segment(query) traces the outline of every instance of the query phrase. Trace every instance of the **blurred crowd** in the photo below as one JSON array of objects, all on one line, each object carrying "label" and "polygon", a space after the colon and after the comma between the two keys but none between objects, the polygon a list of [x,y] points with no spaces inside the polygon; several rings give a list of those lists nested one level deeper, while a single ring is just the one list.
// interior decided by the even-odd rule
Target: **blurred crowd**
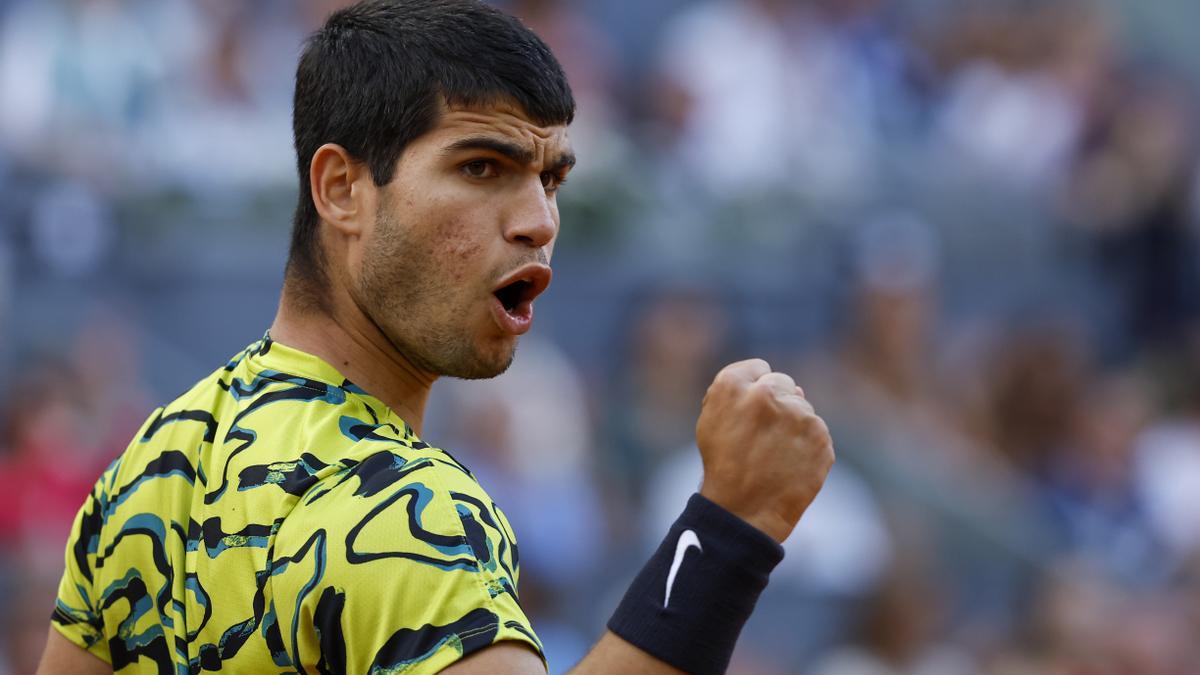
[{"label": "blurred crowd", "polygon": [[[703,477],[692,435],[701,397],[716,371],[728,361],[757,355],[794,374],[832,430],[840,461],[795,534],[741,641],[731,672],[748,675],[1171,674],[1200,673],[1200,87],[1180,56],[1135,33],[1115,4],[1089,0],[716,0],[690,2],[515,0],[499,3],[544,36],[566,68],[581,108],[571,134],[582,162],[559,197],[564,218],[554,286],[511,371],[492,381],[437,385],[425,438],[464,459],[512,519],[521,547],[521,595],[557,674],[583,656],[632,576]],[[300,43],[339,0],[0,0],[0,383],[0,589],[0,673],[30,673],[44,638],[69,521],[98,472],[120,451],[154,404],[173,396],[265,329],[281,274],[296,178],[290,142],[290,86]]]}]

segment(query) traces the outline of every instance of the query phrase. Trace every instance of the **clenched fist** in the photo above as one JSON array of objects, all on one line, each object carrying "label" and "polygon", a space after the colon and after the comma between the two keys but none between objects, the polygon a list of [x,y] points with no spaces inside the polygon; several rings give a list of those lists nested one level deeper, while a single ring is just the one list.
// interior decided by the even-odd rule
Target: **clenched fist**
[{"label": "clenched fist", "polygon": [[835,457],[828,428],[790,376],[772,371],[768,363],[759,358],[729,364],[715,378],[704,398],[696,430],[696,438],[703,460],[705,474],[700,493],[782,543],[789,535],[822,486]]}]

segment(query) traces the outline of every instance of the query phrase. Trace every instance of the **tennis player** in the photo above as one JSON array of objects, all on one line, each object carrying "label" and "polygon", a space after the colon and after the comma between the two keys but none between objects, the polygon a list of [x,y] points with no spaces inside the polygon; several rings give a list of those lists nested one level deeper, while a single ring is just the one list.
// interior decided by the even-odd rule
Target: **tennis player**
[{"label": "tennis player", "polygon": [[[542,647],[518,600],[518,542],[503,513],[465,465],[419,438],[429,388],[438,377],[490,378],[504,371],[534,317],[534,300],[552,280],[549,262],[560,223],[555,196],[575,161],[567,134],[575,105],[563,71],[545,44],[515,19],[474,0],[372,0],[335,12],[305,46],[296,76],[293,122],[301,191],[279,309],[267,333],[184,394],[151,415],[123,454],[99,479],[75,520],[40,673],[432,673],[544,674]],[[615,611],[605,632],[576,673],[723,673],[744,623],[782,554],[781,546],[819,489],[834,458],[827,429],[791,378],[758,359],[731,364],[719,373],[706,394],[695,433],[705,467],[704,481]]]}]

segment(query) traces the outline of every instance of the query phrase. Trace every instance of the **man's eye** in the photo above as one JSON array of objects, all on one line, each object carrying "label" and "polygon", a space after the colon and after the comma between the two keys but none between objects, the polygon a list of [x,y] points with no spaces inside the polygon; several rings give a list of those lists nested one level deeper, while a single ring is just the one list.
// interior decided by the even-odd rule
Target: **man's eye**
[{"label": "man's eye", "polygon": [[496,172],[495,167],[493,162],[486,160],[476,160],[463,165],[461,169],[467,176],[474,178],[488,178],[494,176]]},{"label": "man's eye", "polygon": [[549,192],[555,192],[566,182],[566,178],[554,172],[547,171],[540,174],[541,182],[544,188]]}]

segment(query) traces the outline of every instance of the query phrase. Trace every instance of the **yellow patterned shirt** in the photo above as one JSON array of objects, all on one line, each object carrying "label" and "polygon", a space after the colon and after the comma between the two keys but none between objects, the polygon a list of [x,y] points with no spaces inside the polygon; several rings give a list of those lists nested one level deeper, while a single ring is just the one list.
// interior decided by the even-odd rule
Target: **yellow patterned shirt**
[{"label": "yellow patterned shirt", "polygon": [[462,463],[419,440],[402,419],[320,359],[272,341],[268,335],[150,418],[121,457],[103,474],[77,516],[66,552],[66,567],[52,620],[56,630],[122,672],[193,673],[211,669],[240,673],[433,673],[477,650],[501,640],[517,640],[542,651],[517,598],[517,545],[506,518]]}]

